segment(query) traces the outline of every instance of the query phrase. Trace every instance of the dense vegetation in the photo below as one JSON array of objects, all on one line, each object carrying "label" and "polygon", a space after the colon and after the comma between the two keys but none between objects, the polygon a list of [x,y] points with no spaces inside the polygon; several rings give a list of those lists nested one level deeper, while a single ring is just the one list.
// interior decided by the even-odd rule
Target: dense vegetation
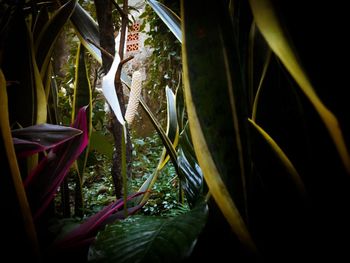
[{"label": "dense vegetation", "polygon": [[[140,138],[126,118],[120,96],[121,82],[132,91],[139,88],[139,80],[123,74],[123,51],[114,48],[114,32],[105,31],[103,25],[112,26],[119,33],[117,41],[121,39],[127,24],[127,1],[100,1],[108,7],[105,17],[95,16],[94,11],[97,1],[23,1],[0,1],[0,160],[2,175],[0,179],[1,221],[4,244],[1,250],[3,257],[14,261],[29,260],[36,262],[170,262],[224,260],[247,262],[345,261],[349,259],[345,237],[350,233],[348,208],[350,197],[349,113],[344,88],[347,79],[340,62],[348,55],[347,42],[342,36],[345,31],[345,8],[311,1],[315,5],[308,7],[301,1],[240,0],[236,1],[164,1],[165,5],[153,0],[149,0],[143,17],[150,26],[146,43],[155,50],[148,62],[148,80],[144,83],[153,101],[161,100],[158,107],[149,107],[141,97],[136,99],[156,132]],[[128,137],[133,145],[132,158],[127,158]],[[113,177],[113,167],[117,164],[120,174],[120,182]],[[110,124],[119,126],[120,132],[116,135]],[[330,12],[336,12],[338,17],[327,19]],[[121,190],[121,198],[115,196],[117,189]],[[128,164],[132,169],[128,177]]]}]

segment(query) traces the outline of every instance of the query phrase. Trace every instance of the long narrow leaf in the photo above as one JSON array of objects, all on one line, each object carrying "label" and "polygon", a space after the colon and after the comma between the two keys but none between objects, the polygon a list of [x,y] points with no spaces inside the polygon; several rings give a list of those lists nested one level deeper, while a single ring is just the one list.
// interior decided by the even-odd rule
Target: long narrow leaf
[{"label": "long narrow leaf", "polygon": [[[85,49],[83,45],[79,44],[76,57],[75,75],[74,92],[73,98],[72,117],[72,123],[75,118],[77,113],[81,107],[88,106],[86,113],[87,114],[86,118],[88,123],[87,127],[88,129],[88,136],[90,139],[92,128],[92,94],[91,87],[86,65],[85,58]],[[89,145],[85,151],[79,158],[78,162],[79,174],[82,176],[85,169],[89,151],[88,152]]]},{"label": "long narrow leaf", "polygon": [[171,10],[163,4],[157,1],[153,0],[148,0],[147,2],[153,9],[157,14],[163,21],[174,35],[180,42],[181,44],[182,40],[181,23],[181,22],[179,17]]},{"label": "long narrow leaf", "polygon": [[196,159],[195,154],[192,143],[190,140],[190,134],[189,125],[186,123],[185,127],[180,136],[180,139],[178,153],[178,163],[180,171],[180,179],[182,187],[184,190],[186,195],[186,199],[191,207],[193,207],[202,195],[203,189],[203,173]]},{"label": "long narrow leaf", "polygon": [[[172,143],[174,148],[176,148],[178,143],[179,137],[179,129],[178,124],[176,107],[175,96],[171,89],[167,86],[166,85],[165,94],[166,92],[167,104],[167,123],[166,134]],[[167,153],[166,148],[164,148],[163,151],[161,158],[161,161],[158,167],[161,170],[169,160],[169,156]]]},{"label": "long narrow leaf", "polygon": [[295,52],[294,52],[281,23],[275,11],[272,3],[268,0],[249,0],[255,20],[261,32],[273,51],[282,62],[291,75],[299,85],[301,89],[313,105],[323,121],[328,130],[346,170],[350,175],[350,156],[341,130],[337,119],[333,114],[322,102],[316,93],[315,90],[299,62]]},{"label": "long narrow leaf", "polygon": [[35,50],[38,67],[39,67],[41,76],[43,77],[46,71],[53,48],[54,44],[63,28],[64,24],[65,24],[72,14],[76,5],[77,0],[71,0],[58,9],[54,15],[48,22],[41,31],[38,38],[35,42]]},{"label": "long narrow leaf", "polygon": [[[38,250],[39,246],[38,243],[35,229],[30,209],[26,195],[23,185],[17,160],[12,140],[11,132],[9,122],[8,101],[6,89],[6,82],[3,74],[0,68],[0,130],[2,139],[4,142],[5,149],[7,157],[7,160],[1,160],[1,162],[5,161],[8,162],[14,187],[16,192],[25,230],[27,235],[30,239],[33,251],[38,254]],[[6,176],[5,174],[2,176]]]},{"label": "long narrow leaf", "polygon": [[[209,1],[202,1],[199,6],[192,1],[182,1],[182,16],[183,46],[182,53],[184,72],[185,96],[191,133],[195,151],[209,189],[219,207],[233,230],[242,243],[252,250],[256,250],[255,245],[240,213],[245,211],[245,204],[244,164],[242,143],[240,130],[244,121],[244,114],[238,106],[238,99],[235,94],[242,85],[239,80],[239,70],[232,73],[233,63],[239,63],[234,58],[234,41],[224,29],[230,26],[230,19],[226,9],[221,7],[222,2],[214,5]],[[245,100],[241,96],[239,100]],[[228,28],[229,32],[234,31]],[[208,20],[208,16],[213,18]]]},{"label": "long narrow leaf", "polygon": [[102,61],[101,51],[92,44],[90,43],[92,42],[96,44],[100,44],[99,36],[98,25],[88,13],[83,9],[78,2],[70,19],[75,28],[75,30],[81,42],[84,46],[93,56],[101,65]]},{"label": "long narrow leaf", "polygon": [[303,182],[299,174],[293,164],[288,157],[271,136],[256,123],[251,119],[248,119],[250,123],[254,128],[263,138],[268,144],[274,152],[278,158],[285,167],[288,172],[291,176],[301,195],[304,196],[306,195],[305,187]]}]

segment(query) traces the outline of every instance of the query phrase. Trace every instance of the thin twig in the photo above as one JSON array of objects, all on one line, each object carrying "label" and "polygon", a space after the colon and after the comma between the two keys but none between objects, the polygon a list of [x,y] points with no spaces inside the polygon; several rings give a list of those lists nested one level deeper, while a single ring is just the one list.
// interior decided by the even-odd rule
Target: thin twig
[{"label": "thin twig", "polygon": [[116,7],[117,11],[119,12],[122,17],[126,17],[127,19],[127,15],[121,8],[114,0],[111,0],[112,4]]},{"label": "thin twig", "polygon": [[100,50],[101,52],[109,57],[114,60],[114,56],[107,51],[103,48],[90,39],[88,37],[86,40]]}]

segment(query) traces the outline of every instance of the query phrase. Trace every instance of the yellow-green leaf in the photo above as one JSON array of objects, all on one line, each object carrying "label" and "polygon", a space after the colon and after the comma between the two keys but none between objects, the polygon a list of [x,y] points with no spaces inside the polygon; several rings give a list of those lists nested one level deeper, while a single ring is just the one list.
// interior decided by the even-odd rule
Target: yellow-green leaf
[{"label": "yellow-green leaf", "polygon": [[316,93],[311,83],[299,62],[295,53],[287,37],[287,36],[270,0],[249,0],[256,23],[267,42],[273,51],[282,62],[291,75],[299,85],[301,89],[313,105],[323,121],[331,136],[344,166],[347,172],[350,174],[350,159],[348,150],[346,146],[344,138],[337,119],[331,111],[325,106]]},{"label": "yellow-green leaf", "polygon": [[0,130],[2,138],[5,148],[7,159],[10,169],[13,183],[18,200],[21,211],[24,227],[28,236],[31,241],[32,248],[34,252],[38,253],[38,245],[36,233],[31,213],[26,194],[24,189],[16,156],[11,133],[9,122],[8,103],[5,78],[0,68]]},{"label": "yellow-green leaf", "polygon": [[306,193],[304,184],[298,172],[288,157],[272,137],[252,119],[248,119],[248,120],[256,130],[264,139],[269,145],[286,169],[291,176],[294,182],[302,196],[305,196]]}]

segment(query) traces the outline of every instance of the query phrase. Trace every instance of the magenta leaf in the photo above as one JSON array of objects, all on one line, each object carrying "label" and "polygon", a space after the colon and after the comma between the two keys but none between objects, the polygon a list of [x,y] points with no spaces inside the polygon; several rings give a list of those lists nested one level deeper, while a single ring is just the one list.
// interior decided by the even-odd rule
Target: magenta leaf
[{"label": "magenta leaf", "polygon": [[[107,224],[114,222],[116,220],[124,219],[125,217],[123,208],[124,204],[124,199],[119,199],[114,202],[103,208],[102,210],[85,220],[85,222],[80,225],[67,234],[63,239],[59,240],[55,243],[55,249],[57,250],[67,249],[71,249],[88,245],[93,241],[96,234],[100,230]],[[128,208],[128,215],[131,215],[135,213],[143,207],[144,203]],[[128,197],[127,200],[128,201],[140,195],[144,195],[144,192],[138,192]]]},{"label": "magenta leaf", "polygon": [[58,145],[51,149],[45,157],[40,161],[38,165],[31,173],[24,182],[27,194],[35,220],[42,214],[53,199],[58,188],[67,174],[72,164],[79,156],[88,144],[87,124],[86,115],[86,107],[82,107],[79,112],[75,121],[73,127],[82,131],[82,133],[73,137],[65,142]]},{"label": "magenta leaf", "polygon": [[12,130],[13,141],[18,157],[26,157],[39,152],[46,151],[70,140],[74,137],[82,134],[82,131],[75,128],[57,125],[47,124],[41,124],[20,129]]}]

